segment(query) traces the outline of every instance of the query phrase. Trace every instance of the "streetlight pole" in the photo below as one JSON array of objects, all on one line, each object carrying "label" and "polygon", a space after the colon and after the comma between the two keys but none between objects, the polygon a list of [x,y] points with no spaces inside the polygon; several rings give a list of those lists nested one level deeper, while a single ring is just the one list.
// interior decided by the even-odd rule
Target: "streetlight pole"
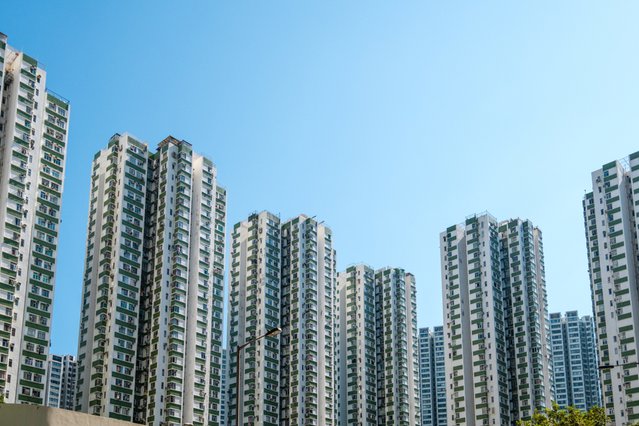
[{"label": "streetlight pole", "polygon": [[276,336],[281,333],[282,329],[280,327],[276,327],[263,334],[238,346],[236,352],[236,422],[236,426],[240,426],[240,404],[239,400],[240,390],[239,391],[240,383],[240,367],[241,351],[246,347],[266,337],[272,337]]},{"label": "streetlight pole", "polygon": [[[618,367],[624,368],[628,367],[637,366],[639,363],[637,362],[627,362],[629,363],[617,364],[608,364],[598,365],[598,370],[602,373],[605,371],[609,371],[615,368],[620,368]],[[605,404],[603,400],[604,399],[603,390],[604,389],[601,389],[602,393],[602,402],[605,407]]]},{"label": "streetlight pole", "polygon": [[631,362],[627,363],[614,365],[612,364],[599,365],[598,368],[600,370],[609,370],[614,368],[635,366],[639,363],[637,362]]}]

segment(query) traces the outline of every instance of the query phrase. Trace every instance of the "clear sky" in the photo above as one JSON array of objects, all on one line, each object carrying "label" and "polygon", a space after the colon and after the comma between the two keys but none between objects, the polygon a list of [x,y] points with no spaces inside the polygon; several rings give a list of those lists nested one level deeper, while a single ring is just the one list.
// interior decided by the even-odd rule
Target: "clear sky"
[{"label": "clear sky", "polygon": [[400,1],[302,1],[28,1],[11,1],[0,6],[0,31],[9,35],[9,43],[46,64],[49,88],[71,100],[72,108],[54,313],[52,352],[76,353],[85,244],[91,159],[113,133],[128,131],[154,146],[168,134],[185,139],[217,163],[220,183],[229,190],[228,228],[254,211],[268,209],[286,218],[302,213],[316,215],[333,229],[339,269],[359,261],[376,267],[395,264],[415,273],[418,282],[418,326],[442,324],[438,232],[471,214],[487,210],[500,219],[519,217],[531,219],[544,233],[546,274],[550,311],[578,309],[583,315],[591,311],[581,200],[590,183],[590,173],[605,163],[639,150],[639,3],[614,1]]}]

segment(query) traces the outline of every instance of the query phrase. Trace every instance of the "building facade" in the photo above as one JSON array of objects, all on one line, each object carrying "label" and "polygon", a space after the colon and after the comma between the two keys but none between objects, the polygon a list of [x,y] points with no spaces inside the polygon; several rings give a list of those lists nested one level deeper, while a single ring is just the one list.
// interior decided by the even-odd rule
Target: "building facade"
[{"label": "building facade", "polygon": [[46,89],[47,73],[37,60],[9,46],[5,35],[0,33],[0,201],[0,233],[4,241],[0,253],[0,390],[5,402],[45,405],[45,381],[50,339],[52,307],[55,285],[55,277],[61,202],[64,179],[70,108],[68,101]]},{"label": "building facade", "polygon": [[336,408],[335,338],[336,283],[335,254],[331,229],[304,214],[283,223],[281,230],[282,247],[281,288],[280,384],[280,421],[290,425],[316,424],[322,426],[335,425],[337,415]]},{"label": "building facade", "polygon": [[228,381],[228,357],[229,353],[227,348],[223,348],[222,353],[222,362],[221,385],[221,394],[220,401],[221,399],[220,414],[220,426],[226,426],[228,422]]},{"label": "building facade", "polygon": [[[230,281],[229,348],[233,350],[233,358],[229,359],[228,392],[228,410],[227,417],[232,424],[236,424],[237,414],[237,362],[235,358],[235,348],[249,340],[253,339],[280,325],[281,287],[280,277],[281,261],[281,245],[280,218],[268,212],[263,212],[253,215],[234,226],[232,238]],[[279,425],[280,340],[279,335],[262,339],[243,349],[240,367],[239,424],[250,424]]]},{"label": "building facade", "polygon": [[375,271],[375,283],[377,366],[377,389],[378,425],[411,425],[420,423],[419,365],[418,356],[418,338],[416,318],[416,286],[414,276],[399,268],[386,267]]},{"label": "building facade", "polygon": [[61,408],[69,410],[74,410],[75,406],[75,399],[77,380],[77,364],[74,355],[58,355],[50,354],[47,367],[47,375],[45,393],[45,405],[55,408]]},{"label": "building facade", "polygon": [[357,425],[376,425],[378,408],[377,401],[377,351],[376,336],[375,271],[366,265],[355,265],[338,274],[337,311],[337,380],[338,425],[359,424]]},{"label": "building facade", "polygon": [[414,276],[399,268],[383,268],[376,271],[366,265],[360,264],[349,267],[338,275],[337,310],[337,380],[338,425],[420,425],[418,339],[416,321],[416,292]]},{"label": "building facade", "polygon": [[603,404],[609,417],[616,425],[626,425],[639,421],[639,360],[638,356],[639,326],[638,262],[639,248],[636,235],[639,224],[635,215],[636,205],[639,201],[639,151],[626,159],[608,163],[592,173],[592,191],[586,194],[583,201],[584,219],[596,336]]},{"label": "building facade", "polygon": [[334,425],[336,421],[335,382],[335,298],[336,288],[335,255],[332,245],[332,234],[329,228],[312,218],[301,215],[282,224],[277,216],[267,212],[253,214],[234,226],[231,256],[229,335],[228,420],[234,425],[237,417],[238,395],[236,384],[238,370],[234,352],[237,347],[279,326],[282,330],[279,336],[267,337],[247,346],[242,352],[239,368],[240,378],[239,407],[240,424]]},{"label": "building facade", "polygon": [[552,397],[552,367],[541,232],[528,221],[517,219],[498,222],[488,214],[470,216],[464,224],[451,226],[441,233],[440,238],[444,308],[446,360],[447,409],[449,424],[506,425],[514,424],[517,420],[530,418],[535,410],[551,406]]},{"label": "building facade", "polygon": [[140,308],[140,292],[142,277],[142,261],[144,249],[144,221],[147,184],[148,146],[129,135],[113,135],[105,149],[95,155],[92,168],[88,231],[78,351],[78,384],[76,410],[93,414],[129,421],[133,419],[133,410]]},{"label": "building facade", "polygon": [[94,156],[82,312],[79,343],[77,409],[92,414],[154,425],[205,424],[219,421],[221,402],[223,283],[226,191],[217,185],[216,168],[210,160],[194,153],[189,143],[169,137],[160,143],[155,153],[150,153],[147,145],[126,134],[111,137],[107,147]]},{"label": "building facade", "polygon": [[446,402],[446,387],[444,335],[444,330],[442,326],[436,326],[432,330],[427,327],[419,329],[419,361],[420,383],[420,401],[422,426],[443,426],[447,425]]},{"label": "building facade", "polygon": [[555,392],[555,402],[563,409],[571,406],[583,411],[587,411],[594,406],[601,406],[600,388],[593,319],[589,316],[579,317],[578,311],[568,311],[564,316],[560,313],[550,313],[550,322]]}]

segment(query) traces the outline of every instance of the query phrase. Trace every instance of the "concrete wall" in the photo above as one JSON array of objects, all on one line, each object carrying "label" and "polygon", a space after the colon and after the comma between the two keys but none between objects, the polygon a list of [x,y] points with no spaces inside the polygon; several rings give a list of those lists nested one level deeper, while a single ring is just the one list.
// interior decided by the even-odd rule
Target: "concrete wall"
[{"label": "concrete wall", "polygon": [[7,426],[119,426],[134,425],[132,423],[76,412],[61,409],[32,405],[10,404],[0,404],[0,425]]}]

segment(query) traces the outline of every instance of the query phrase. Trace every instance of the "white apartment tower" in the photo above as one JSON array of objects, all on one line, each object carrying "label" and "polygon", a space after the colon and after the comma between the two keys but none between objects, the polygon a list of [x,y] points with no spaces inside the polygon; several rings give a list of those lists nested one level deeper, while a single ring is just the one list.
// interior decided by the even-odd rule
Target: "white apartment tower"
[{"label": "white apartment tower", "polygon": [[146,145],[127,134],[113,136],[107,147],[94,156],[92,170],[87,244],[79,337],[78,358],[78,388],[76,396],[76,410],[93,414],[128,420],[133,419],[134,388],[140,308],[140,292],[142,277],[142,261],[144,250],[144,220],[147,183],[148,149]]},{"label": "white apartment tower", "polygon": [[366,425],[419,425],[421,416],[419,395],[418,342],[416,320],[415,281],[412,275],[399,268],[383,268],[376,271],[368,266],[360,264],[349,267],[338,275],[337,310],[337,364],[338,424],[344,426],[353,424]]},{"label": "white apartment tower", "polygon": [[550,326],[546,288],[543,248],[541,231],[528,220],[513,219],[501,222],[499,227],[500,255],[502,280],[505,334],[506,343],[509,353],[507,358],[509,371],[511,406],[511,417],[516,420],[530,418],[536,410],[551,406],[553,399],[552,362]]},{"label": "white apartment tower", "polygon": [[45,405],[51,407],[60,408],[60,404],[62,387],[62,368],[63,370],[62,356],[50,354],[47,363],[47,371],[45,393]]},{"label": "white apartment tower", "polygon": [[215,167],[211,161],[194,153],[189,143],[169,137],[160,143],[156,153],[149,153],[148,146],[127,134],[117,135],[94,157],[81,323],[80,325],[77,409],[97,415],[155,425],[204,424],[219,422],[221,403],[223,280],[226,191],[217,185]]},{"label": "white apartment tower", "polygon": [[499,223],[489,214],[469,217],[464,224],[451,226],[441,233],[440,239],[444,304],[444,337],[446,352],[447,411],[449,424],[510,425],[521,419],[529,419],[535,411],[552,405],[552,372],[541,232],[528,221],[515,219]]},{"label": "white apartment tower", "polygon": [[[233,425],[236,421],[237,399],[236,381],[237,377],[236,347],[259,336],[280,325],[281,285],[280,281],[281,253],[280,221],[278,217],[268,212],[253,214],[246,220],[234,225],[232,237],[230,283],[229,346],[230,352],[227,389],[228,412],[226,416]],[[261,424],[267,426],[279,425],[279,402],[280,347],[279,336],[263,338],[243,349],[240,363],[239,424]]]},{"label": "white apartment tower", "polygon": [[7,45],[7,37],[0,33],[0,201],[0,232],[3,242],[0,254],[0,390],[5,402],[43,405],[45,401],[45,381],[50,339],[51,317],[54,290],[61,202],[64,177],[70,107],[68,101],[46,89],[46,71],[37,60]]},{"label": "white apartment tower", "polygon": [[420,425],[419,363],[418,354],[418,336],[416,318],[416,285],[414,276],[400,268],[386,267],[375,271],[375,295],[377,386],[378,425]]},{"label": "white apartment tower", "polygon": [[148,178],[152,185],[147,192],[147,205],[145,243],[145,275],[142,282],[142,305],[138,363],[139,371],[136,380],[138,420],[154,425],[164,423],[168,425],[191,424],[196,425],[219,422],[222,356],[223,291],[224,248],[226,200],[225,190],[216,185],[216,168],[210,160],[194,153],[189,143],[169,137],[159,144],[157,152],[150,157]]},{"label": "white apartment tower", "polygon": [[639,202],[639,151],[626,159],[608,163],[592,173],[592,191],[586,194],[583,201],[584,217],[596,336],[603,402],[607,414],[616,425],[629,425],[639,420],[639,359],[638,355],[639,329],[638,259],[639,251],[637,236],[639,224],[637,220],[637,206]]},{"label": "white apartment tower", "polygon": [[264,338],[246,347],[242,352],[240,363],[240,390],[239,394],[240,424],[336,425],[334,334],[336,292],[335,257],[330,229],[313,218],[301,215],[284,223],[275,215],[268,212],[254,213],[246,220],[235,225],[233,233],[231,274],[229,326],[228,417],[230,423],[235,423],[238,397],[236,382],[238,371],[235,351],[237,347],[279,326],[282,330],[279,336]]},{"label": "white apartment tower", "polygon": [[432,329],[427,327],[419,329],[419,352],[420,388],[421,425],[426,426],[447,426],[446,396],[444,330],[442,326],[437,326]]},{"label": "white apartment tower", "polygon": [[594,406],[601,406],[601,399],[597,353],[595,341],[594,324],[592,317],[588,316],[579,317],[578,311],[568,311],[564,316],[560,313],[550,313],[550,320],[554,379],[555,389],[555,402],[563,409],[571,406],[583,411],[587,411]]},{"label": "white apartment tower", "polygon": [[335,396],[336,387],[335,356],[335,326],[336,282],[335,259],[331,230],[322,223],[318,223],[315,219],[301,215],[284,223],[281,228],[281,323],[282,333],[280,337],[280,423],[292,426],[312,425],[329,426],[335,425],[337,416]]},{"label": "white apartment tower", "polygon": [[337,313],[337,384],[338,424],[344,426],[353,424],[364,425],[377,425],[378,408],[377,403],[377,360],[375,300],[375,271],[366,265],[355,265],[338,274]]},{"label": "white apartment tower", "polygon": [[75,406],[75,397],[77,381],[77,364],[74,356],[70,355],[63,355],[65,356],[51,354],[49,357],[47,371],[45,405],[55,408],[60,408],[70,410],[74,410]]}]

